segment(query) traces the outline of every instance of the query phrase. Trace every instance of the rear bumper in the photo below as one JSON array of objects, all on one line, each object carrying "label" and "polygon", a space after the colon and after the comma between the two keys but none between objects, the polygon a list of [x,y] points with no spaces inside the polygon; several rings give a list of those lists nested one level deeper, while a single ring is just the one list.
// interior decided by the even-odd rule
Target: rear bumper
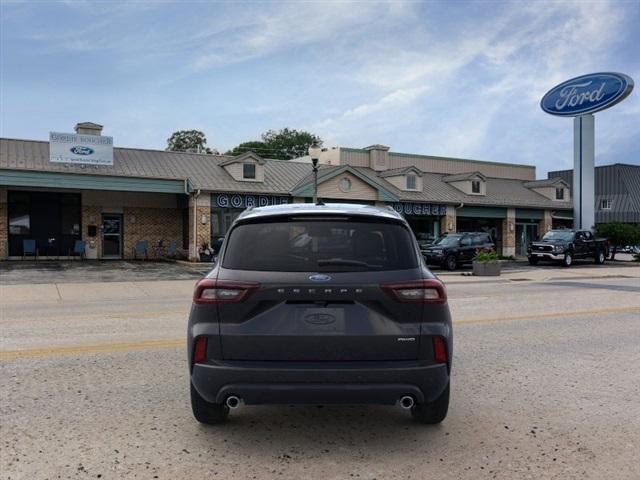
[{"label": "rear bumper", "polygon": [[428,265],[438,265],[442,264],[445,258],[442,254],[437,255],[429,254],[423,254],[425,261]]},{"label": "rear bumper", "polygon": [[191,377],[192,384],[202,397],[211,403],[223,403],[229,395],[237,395],[247,404],[394,404],[404,395],[411,395],[419,403],[433,401],[442,393],[449,382],[449,374],[446,364],[433,364],[415,361],[377,362],[251,362],[240,361],[230,362],[211,362],[195,365]]}]

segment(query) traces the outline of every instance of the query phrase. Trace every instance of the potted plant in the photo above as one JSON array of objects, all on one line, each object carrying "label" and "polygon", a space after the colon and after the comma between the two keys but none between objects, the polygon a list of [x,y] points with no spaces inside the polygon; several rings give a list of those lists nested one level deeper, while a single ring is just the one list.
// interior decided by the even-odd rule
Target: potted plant
[{"label": "potted plant", "polygon": [[212,262],[214,256],[213,251],[214,250],[209,247],[209,243],[205,241],[201,245],[198,250],[200,263],[201,262]]},{"label": "potted plant", "polygon": [[501,272],[501,269],[497,253],[493,251],[481,251],[477,252],[473,260],[473,276],[499,276]]}]

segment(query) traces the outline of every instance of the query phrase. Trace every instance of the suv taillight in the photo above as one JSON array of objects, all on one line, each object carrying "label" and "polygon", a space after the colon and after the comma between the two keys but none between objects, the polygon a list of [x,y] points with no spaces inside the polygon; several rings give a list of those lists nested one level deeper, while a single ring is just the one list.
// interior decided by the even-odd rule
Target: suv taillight
[{"label": "suv taillight", "polygon": [[381,288],[399,302],[421,303],[442,304],[447,300],[445,287],[439,280],[433,279],[419,281],[402,283],[396,283],[382,284]]},{"label": "suv taillight", "polygon": [[242,302],[246,297],[259,288],[259,283],[218,281],[206,278],[199,281],[196,285],[194,293],[194,302],[197,304],[206,304],[227,303]]}]

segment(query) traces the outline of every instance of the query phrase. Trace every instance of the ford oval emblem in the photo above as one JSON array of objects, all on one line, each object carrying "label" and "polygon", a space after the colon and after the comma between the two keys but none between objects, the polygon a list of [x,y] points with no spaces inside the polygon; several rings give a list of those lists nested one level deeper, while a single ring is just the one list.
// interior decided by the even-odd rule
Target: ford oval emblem
[{"label": "ford oval emblem", "polygon": [[324,274],[316,274],[309,276],[309,280],[313,281],[314,282],[327,282],[331,280],[332,278],[331,276]]},{"label": "ford oval emblem", "polygon": [[84,146],[75,146],[70,148],[70,151],[75,154],[80,155],[90,155],[94,153],[94,151],[92,148]]},{"label": "ford oval emblem", "polygon": [[566,81],[549,90],[542,99],[540,104],[542,109],[549,114],[560,116],[578,116],[596,112],[610,107],[620,102],[630,94],[634,86],[633,80],[628,76],[623,74],[610,72],[604,72],[580,76]]}]

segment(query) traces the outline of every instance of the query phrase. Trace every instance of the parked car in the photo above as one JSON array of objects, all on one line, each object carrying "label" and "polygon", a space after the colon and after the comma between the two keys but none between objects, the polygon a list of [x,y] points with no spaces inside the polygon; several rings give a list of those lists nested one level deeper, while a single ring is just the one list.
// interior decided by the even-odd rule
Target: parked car
[{"label": "parked car", "polygon": [[423,263],[416,241],[403,217],[392,210],[362,205],[331,204],[323,205],[293,204],[248,209],[232,225],[219,254],[219,260],[207,277],[197,283],[188,325],[188,350],[192,412],[198,421],[209,424],[224,422],[230,410],[242,404],[398,404],[422,423],[439,423],[447,416],[452,355],[452,328],[445,287]]},{"label": "parked car", "polygon": [[433,244],[436,240],[435,236],[431,234],[427,233],[417,232],[419,233],[415,233],[416,238],[419,246],[421,250],[423,250]]},{"label": "parked car", "polygon": [[640,245],[625,245],[627,246],[623,246],[616,248],[617,252],[635,254],[640,253]]},{"label": "parked car", "polygon": [[458,266],[471,263],[477,251],[495,251],[495,245],[488,233],[482,232],[472,232],[466,233],[448,234],[442,237],[431,246],[424,249],[423,254],[425,260],[428,265],[438,265],[451,271],[455,270]]},{"label": "parked car", "polygon": [[537,265],[539,261],[554,261],[559,263],[565,267],[570,267],[575,259],[593,259],[596,264],[603,264],[608,254],[608,241],[605,239],[595,239],[591,231],[583,230],[551,230],[545,234],[540,241],[532,242],[528,248],[528,260],[531,265]]}]

